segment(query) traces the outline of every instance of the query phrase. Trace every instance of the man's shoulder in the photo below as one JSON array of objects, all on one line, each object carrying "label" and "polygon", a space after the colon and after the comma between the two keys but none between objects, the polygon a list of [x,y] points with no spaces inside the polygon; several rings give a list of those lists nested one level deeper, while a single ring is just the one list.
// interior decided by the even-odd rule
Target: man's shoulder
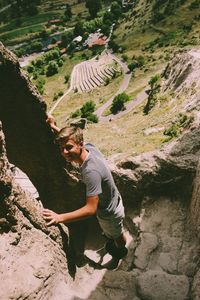
[{"label": "man's shoulder", "polygon": [[90,143],[85,143],[84,145],[87,150],[93,149],[97,149],[97,148],[94,144]]},{"label": "man's shoulder", "polygon": [[84,145],[86,149],[87,150],[91,153],[98,157],[103,158],[104,158],[103,154],[101,152],[94,144],[91,143],[87,143]]}]

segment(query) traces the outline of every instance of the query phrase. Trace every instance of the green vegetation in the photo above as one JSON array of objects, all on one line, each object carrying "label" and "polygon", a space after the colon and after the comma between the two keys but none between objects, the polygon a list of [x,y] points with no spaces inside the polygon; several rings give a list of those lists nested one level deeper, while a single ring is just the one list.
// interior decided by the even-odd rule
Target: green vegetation
[{"label": "green vegetation", "polygon": [[[51,50],[49,57],[43,56],[37,59],[26,68],[30,76],[47,103],[49,109],[53,105],[53,101],[62,96],[68,88],[70,76],[73,66],[81,61],[89,59],[102,52],[103,46],[90,49],[84,49],[83,42],[88,38],[89,34],[101,28],[101,32],[108,36],[113,25],[113,32],[109,45],[120,59],[124,60],[133,74],[125,94],[132,99],[137,98],[138,94],[146,89],[147,83],[149,83],[148,99],[147,103],[142,103],[125,116],[107,123],[90,124],[86,133],[87,138],[97,144],[106,155],[114,153],[123,153],[126,144],[126,151],[133,155],[159,147],[164,139],[178,136],[184,128],[188,128],[186,124],[191,116],[177,118],[174,122],[175,117],[181,106],[178,99],[172,101],[173,96],[160,95],[160,76],[154,74],[160,74],[167,63],[173,58],[175,54],[200,43],[200,14],[198,9],[200,0],[153,0],[135,1],[135,6],[128,8],[122,6],[122,0],[88,1],[76,1],[70,0],[66,2],[43,0],[40,4],[36,5],[37,11],[35,15],[30,16],[28,11],[22,13],[20,17],[10,19],[11,10],[7,11],[7,16],[1,15],[4,23],[0,26],[0,40],[11,46],[25,41],[21,48],[16,48],[15,53],[20,56],[34,52],[40,52],[48,38],[48,43],[56,42],[56,38],[50,35],[57,32],[61,33],[61,48],[67,48],[66,54],[62,58],[58,49],[59,55],[53,56]],[[86,93],[71,93],[65,96],[55,111],[55,116],[63,127],[68,115],[74,118],[83,117],[93,122],[97,122],[98,118],[94,115],[94,111],[114,95],[122,82],[122,76],[118,77],[119,72],[114,72],[113,79],[105,79],[105,85]],[[118,97],[109,109],[109,113],[117,113],[124,109],[125,103],[129,98]],[[167,124],[171,124],[168,129],[145,136],[144,131],[150,127],[164,128]],[[72,42],[74,37],[81,35],[83,39],[80,43]],[[99,3],[99,8],[92,12],[92,6]],[[55,19],[60,19],[58,23],[50,23]]]},{"label": "green vegetation", "polygon": [[59,69],[63,64],[62,58],[60,52],[61,51],[57,48],[54,48],[54,49],[46,53],[38,58],[34,61],[32,61],[31,66],[27,67],[27,70],[28,72],[33,74],[34,79],[35,79],[39,76],[37,75],[42,75],[46,74],[46,76],[51,76],[57,73],[58,73]]},{"label": "green vegetation", "polygon": [[28,45],[15,50],[14,51],[15,54],[19,57],[20,57],[26,54],[30,54],[34,52],[40,52],[42,49],[42,42],[41,44],[40,40],[33,40],[33,41],[28,44]]},{"label": "green vegetation", "polygon": [[69,83],[68,82],[70,78],[70,75],[66,74],[68,75],[65,75],[64,80],[65,78],[65,83]]},{"label": "green vegetation", "polygon": [[38,14],[38,5],[40,4],[40,0],[34,0],[30,1],[24,0],[17,0],[12,3],[11,4],[10,15],[11,13],[11,18],[18,18],[22,16],[22,15],[26,15],[31,16]]},{"label": "green vegetation", "polygon": [[41,93],[39,94],[43,94],[44,92],[45,79],[40,77],[40,78],[37,79],[36,83],[36,87],[37,87],[39,92]]},{"label": "green vegetation", "polygon": [[152,22],[155,23],[156,23],[162,20],[168,16],[174,13],[177,8],[182,5],[187,1],[185,0],[181,0],[177,1],[171,0],[156,0],[153,5],[152,10]]},{"label": "green vegetation", "polygon": [[171,126],[167,129],[165,129],[164,134],[168,136],[168,138],[164,140],[165,142],[170,140],[175,137],[178,137],[183,130],[190,127],[191,123],[193,122],[194,118],[193,116],[189,116],[185,114],[181,113],[180,113],[177,118],[173,121]]},{"label": "green vegetation", "polygon": [[97,14],[101,8],[102,7],[101,2],[101,0],[94,0],[96,1],[90,0],[86,0],[86,7],[88,8],[91,18],[95,18],[97,15]]},{"label": "green vegetation", "polygon": [[155,105],[157,101],[157,93],[161,92],[160,91],[160,75],[156,74],[158,75],[153,76],[148,83],[150,86],[150,90],[148,90],[148,98],[147,103],[144,108],[144,114],[148,114],[150,111]]},{"label": "green vegetation", "polygon": [[115,97],[113,100],[110,110],[112,114],[116,114],[120,111],[125,109],[125,105],[124,107],[125,102],[129,101],[129,96],[124,92],[116,96]]},{"label": "green vegetation", "polygon": [[200,0],[195,0],[189,5],[189,9],[192,10],[198,8],[200,8]]},{"label": "green vegetation", "polygon": [[98,119],[97,115],[94,114],[95,108],[96,106],[94,102],[92,101],[88,101],[79,109],[78,109],[73,113],[71,115],[72,118],[76,118],[78,117],[85,118],[89,121],[93,123],[98,123]]},{"label": "green vegetation", "polygon": [[72,13],[71,8],[69,4],[66,4],[65,12],[64,13],[65,17],[65,21],[67,21],[71,20],[72,16]]}]

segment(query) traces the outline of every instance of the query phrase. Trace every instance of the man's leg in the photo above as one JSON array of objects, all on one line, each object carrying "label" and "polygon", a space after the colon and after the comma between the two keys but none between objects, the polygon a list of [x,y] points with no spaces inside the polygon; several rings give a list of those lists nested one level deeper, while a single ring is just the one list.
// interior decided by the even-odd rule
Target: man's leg
[{"label": "man's leg", "polygon": [[126,238],[124,233],[120,233],[122,234],[117,238],[111,239],[106,243],[106,249],[109,254],[114,258],[119,260],[127,255],[128,251],[129,250],[125,247],[126,243]]},{"label": "man's leg", "polygon": [[127,241],[126,237],[124,233],[122,233],[118,238],[114,239],[115,244],[118,248],[122,248],[126,246],[126,241]]}]

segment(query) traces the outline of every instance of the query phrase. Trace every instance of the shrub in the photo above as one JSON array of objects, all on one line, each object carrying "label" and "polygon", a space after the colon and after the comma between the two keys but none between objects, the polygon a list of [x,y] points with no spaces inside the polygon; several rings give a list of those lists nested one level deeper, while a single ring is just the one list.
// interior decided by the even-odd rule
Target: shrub
[{"label": "shrub", "polygon": [[98,123],[99,120],[97,115],[92,113],[87,116],[87,120],[92,122],[93,123]]},{"label": "shrub", "polygon": [[58,98],[58,94],[56,93],[54,93],[53,101],[56,101]]},{"label": "shrub", "polygon": [[80,116],[81,116],[81,111],[82,110],[78,109],[76,111],[71,114],[72,119],[73,118],[76,118]]},{"label": "shrub", "polygon": [[61,59],[58,60],[58,65],[59,67],[63,66],[63,60]]},{"label": "shrub", "polygon": [[68,83],[70,76],[71,75],[66,74],[68,75],[65,75],[64,80],[65,78],[65,83]]},{"label": "shrub", "polygon": [[188,116],[185,114],[180,113],[176,119],[168,129],[165,129],[164,134],[165,135],[169,136],[168,137],[167,141],[175,137],[178,137],[184,128],[188,128],[191,124],[193,122],[194,118],[193,116]]},{"label": "shrub", "polygon": [[40,77],[40,78],[37,79],[36,83],[36,87],[37,87],[39,92],[41,93],[39,94],[43,94],[44,92],[45,79],[44,79]]},{"label": "shrub", "polygon": [[89,121],[95,123],[99,122],[98,121],[98,118],[96,114],[93,113],[95,109],[95,103],[93,101],[89,101],[85,103],[81,108],[76,110],[76,111],[71,114],[71,117],[74,118],[79,117],[79,116],[83,118],[85,118]]},{"label": "shrub", "polygon": [[104,82],[105,82],[104,85],[106,86],[110,83],[110,79],[107,77],[105,77]]},{"label": "shrub", "polygon": [[144,56],[140,55],[137,59],[138,65],[140,67],[144,66],[145,64],[145,60]]},{"label": "shrub", "polygon": [[58,93],[58,97],[59,97],[63,96],[64,92],[63,91],[59,91]]},{"label": "shrub", "polygon": [[86,118],[88,117],[88,115],[94,112],[96,104],[95,106],[95,103],[93,101],[89,101],[87,102],[82,106],[80,110],[81,110],[81,117]]},{"label": "shrub", "polygon": [[125,60],[127,63],[128,59],[128,56],[125,54],[124,54],[121,56],[124,62]]}]

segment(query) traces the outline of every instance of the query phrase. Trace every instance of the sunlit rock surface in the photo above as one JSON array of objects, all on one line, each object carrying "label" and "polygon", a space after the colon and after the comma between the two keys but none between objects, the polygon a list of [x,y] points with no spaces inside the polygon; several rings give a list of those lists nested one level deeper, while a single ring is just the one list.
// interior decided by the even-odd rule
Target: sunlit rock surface
[{"label": "sunlit rock surface", "polygon": [[[0,81],[0,117],[2,124],[0,136],[0,281],[3,288],[0,292],[0,299],[48,299],[52,300],[85,299],[95,300],[112,299],[128,300],[149,299],[183,300],[200,298],[199,252],[200,221],[199,177],[200,131],[198,126],[194,129],[185,133],[182,137],[161,150],[121,160],[116,158],[110,159],[110,165],[117,184],[123,197],[126,210],[125,229],[128,239],[128,255],[120,263],[116,270],[108,270],[101,266],[111,258],[102,250],[105,241],[95,219],[69,230],[74,234],[70,234],[66,226],[55,226],[47,228],[41,216],[41,205],[17,184],[10,169],[10,162],[17,166],[27,174],[37,189],[43,205],[56,209],[71,209],[82,204],[76,200],[82,189],[71,177],[69,167],[64,173],[64,165],[53,142],[53,136],[45,122],[46,114],[46,107],[27,77],[21,73],[17,60],[1,44],[0,49],[0,76],[4,79]],[[75,250],[83,248],[84,233],[89,233],[85,243],[85,258],[81,261],[74,257]]]}]

